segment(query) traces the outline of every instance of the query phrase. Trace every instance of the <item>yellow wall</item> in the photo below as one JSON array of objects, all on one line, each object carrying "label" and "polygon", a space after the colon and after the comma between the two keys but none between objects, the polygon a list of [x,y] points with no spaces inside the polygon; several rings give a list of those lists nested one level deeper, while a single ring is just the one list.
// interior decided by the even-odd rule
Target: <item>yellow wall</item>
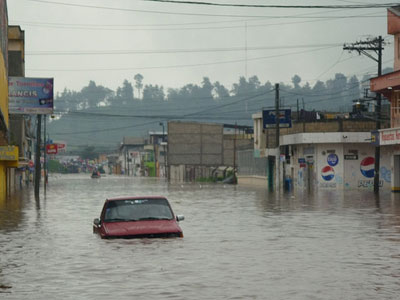
[{"label": "yellow wall", "polygon": [[0,161],[0,203],[2,203],[6,198],[6,185],[7,187],[6,178],[6,167]]},{"label": "yellow wall", "polygon": [[0,53],[0,109],[6,123],[7,128],[9,128],[8,109],[8,81],[7,74],[5,66],[4,58],[1,52]]},{"label": "yellow wall", "polygon": [[[5,66],[4,57],[0,51],[0,109],[6,123],[7,128],[9,128],[8,107],[8,82],[6,70]],[[6,171],[7,169],[5,165],[5,161],[0,161],[0,202],[5,201],[6,195],[7,184],[6,177]]]}]

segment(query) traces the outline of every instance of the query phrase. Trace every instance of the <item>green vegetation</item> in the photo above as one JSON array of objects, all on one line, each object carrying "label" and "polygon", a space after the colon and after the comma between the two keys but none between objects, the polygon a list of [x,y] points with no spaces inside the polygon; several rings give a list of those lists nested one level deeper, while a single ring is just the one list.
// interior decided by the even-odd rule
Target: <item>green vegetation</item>
[{"label": "green vegetation", "polygon": [[55,160],[49,160],[48,163],[48,168],[50,173],[67,173],[67,168],[62,164],[59,161]]},{"label": "green vegetation", "polygon": [[[274,86],[275,80],[261,82],[256,75],[248,78],[242,77],[228,89],[218,81],[214,82],[205,76],[200,84],[186,84],[179,88],[170,88],[166,89],[162,86],[145,83],[145,78],[140,74],[135,74],[133,83],[126,80],[114,91],[106,87],[99,85],[92,81],[80,91],[74,91],[66,89],[61,93],[57,94],[54,101],[57,114],[55,119],[51,120],[48,127],[50,135],[54,140],[62,140],[67,142],[69,151],[81,152],[83,145],[94,145],[98,151],[103,152],[115,150],[124,136],[143,136],[150,130],[162,130],[158,123],[169,119],[205,122],[229,123],[234,124],[239,121],[240,125],[252,125],[252,115],[266,107],[274,105],[275,99]],[[334,77],[324,82],[319,80],[312,85],[307,82],[303,82],[300,76],[294,75],[290,83],[280,83],[280,89],[282,100],[282,106],[289,107],[295,110],[298,105],[300,109],[338,112],[351,111],[352,100],[359,98],[362,87],[359,79],[355,76],[350,78],[338,72]],[[91,159],[93,150],[85,148],[84,155]],[[368,78],[363,77],[362,82]],[[389,71],[385,69],[383,73]]]}]

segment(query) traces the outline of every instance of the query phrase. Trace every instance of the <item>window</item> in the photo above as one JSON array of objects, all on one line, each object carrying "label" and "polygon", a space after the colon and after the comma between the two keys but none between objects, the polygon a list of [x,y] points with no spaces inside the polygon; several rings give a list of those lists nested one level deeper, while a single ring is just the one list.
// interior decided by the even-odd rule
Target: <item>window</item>
[{"label": "window", "polygon": [[147,219],[151,220],[153,219],[157,220],[162,219],[173,219],[173,215],[170,207],[167,200],[162,198],[151,199],[147,199],[131,199],[111,201],[107,204],[105,216],[105,222],[126,221],[134,221]]}]

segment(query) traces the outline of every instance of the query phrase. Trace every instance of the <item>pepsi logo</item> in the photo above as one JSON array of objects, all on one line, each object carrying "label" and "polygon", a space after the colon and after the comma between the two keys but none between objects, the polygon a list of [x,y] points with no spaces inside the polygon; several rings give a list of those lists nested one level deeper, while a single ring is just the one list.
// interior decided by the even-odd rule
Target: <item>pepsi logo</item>
[{"label": "pepsi logo", "polygon": [[330,166],[326,166],[322,168],[321,173],[322,178],[326,181],[330,181],[334,178],[335,174],[334,169]]},{"label": "pepsi logo", "polygon": [[374,176],[374,167],[375,159],[372,157],[367,157],[363,159],[360,164],[360,170],[363,176],[367,177],[368,178],[373,178]]},{"label": "pepsi logo", "polygon": [[328,155],[327,160],[328,165],[332,166],[336,166],[338,164],[339,160],[338,156],[336,154],[332,153]]}]

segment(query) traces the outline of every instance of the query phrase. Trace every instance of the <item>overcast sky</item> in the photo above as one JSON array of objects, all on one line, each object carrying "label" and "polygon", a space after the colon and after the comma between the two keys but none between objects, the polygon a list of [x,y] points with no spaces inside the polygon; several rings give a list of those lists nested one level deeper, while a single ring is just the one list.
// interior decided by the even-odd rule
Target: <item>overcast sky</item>
[{"label": "overcast sky", "polygon": [[[325,81],[340,72],[350,76],[376,73],[377,63],[367,57],[342,50],[344,43],[350,43],[381,35],[391,44],[386,46],[383,58],[384,66],[393,66],[393,37],[387,35],[387,8],[359,9],[288,9],[224,7],[151,2],[140,0],[8,0],[9,25],[20,25],[25,32],[26,50],[26,77],[55,77],[55,91],[61,91],[65,88],[79,90],[91,80],[113,89],[122,85],[124,78],[133,81],[134,74],[141,73],[144,77],[143,83],[163,85],[165,89],[179,87],[189,83],[200,84],[205,75],[213,82],[218,81],[230,89],[233,83],[238,81],[239,77],[257,75],[261,82],[291,82],[292,75],[297,74],[302,78],[302,85],[307,81],[312,85],[318,80]],[[320,0],[316,1],[248,0],[209,0],[214,3],[317,5],[344,5],[394,2],[365,0],[349,1]]]}]

